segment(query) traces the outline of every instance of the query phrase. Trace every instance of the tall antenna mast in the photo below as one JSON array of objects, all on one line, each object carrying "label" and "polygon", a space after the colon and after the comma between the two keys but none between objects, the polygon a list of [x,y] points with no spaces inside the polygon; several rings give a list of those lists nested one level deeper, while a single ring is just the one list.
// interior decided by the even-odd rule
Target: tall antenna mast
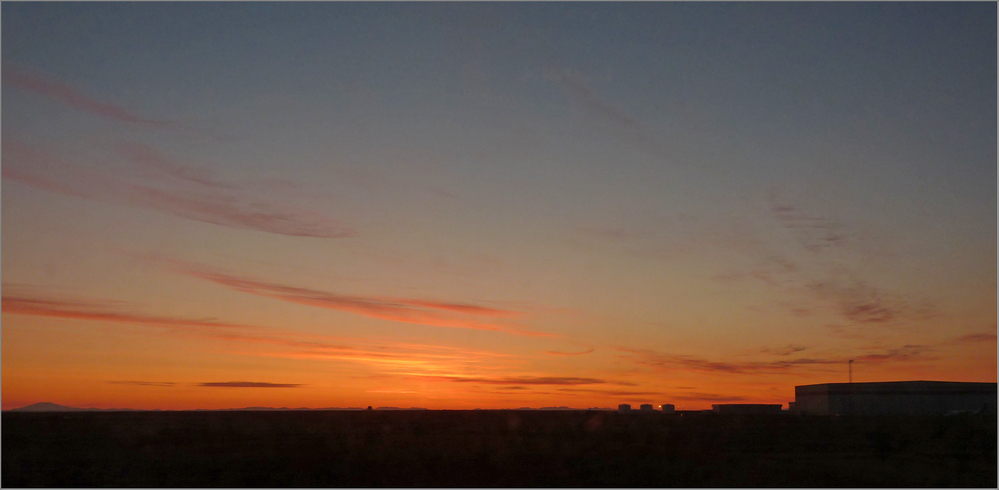
[{"label": "tall antenna mast", "polygon": [[852,359],[848,361],[849,373],[849,383],[853,384],[852,383],[852,365],[854,361],[853,359]]}]

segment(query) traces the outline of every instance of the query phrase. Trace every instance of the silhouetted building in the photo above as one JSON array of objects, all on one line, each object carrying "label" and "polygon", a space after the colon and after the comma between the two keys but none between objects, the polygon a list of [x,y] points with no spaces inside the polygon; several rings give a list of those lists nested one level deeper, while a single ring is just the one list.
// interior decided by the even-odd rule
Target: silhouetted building
[{"label": "silhouetted building", "polygon": [[728,414],[778,414],[782,413],[782,404],[713,404],[712,409],[713,413]]},{"label": "silhouetted building", "polygon": [[794,413],[823,415],[852,414],[909,414],[942,415],[955,411],[986,411],[994,414],[996,410],[997,394],[997,383],[942,382],[938,381],[899,381],[901,382],[837,383],[795,386]]},{"label": "silhouetted building", "polygon": [[631,408],[630,404],[623,404],[619,405],[619,412],[623,413],[632,411],[631,410]]},{"label": "silhouetted building", "polygon": [[652,412],[655,410],[654,409],[653,405],[649,404],[643,404],[641,405],[640,406],[640,411],[643,412]]},{"label": "silhouetted building", "polygon": [[675,413],[675,406],[672,404],[662,404],[661,407],[662,412],[670,414]]}]

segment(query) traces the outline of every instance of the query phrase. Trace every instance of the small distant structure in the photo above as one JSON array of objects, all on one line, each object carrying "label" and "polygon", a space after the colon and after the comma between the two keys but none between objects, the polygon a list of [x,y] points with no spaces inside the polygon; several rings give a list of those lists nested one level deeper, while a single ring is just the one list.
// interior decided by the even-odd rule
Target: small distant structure
[{"label": "small distant structure", "polygon": [[821,415],[883,415],[896,414],[919,415],[944,415],[956,411],[996,414],[997,383],[924,381],[899,381],[895,382],[837,383],[796,386],[793,413]]},{"label": "small distant structure", "polygon": [[626,413],[631,412],[631,405],[629,404],[623,404],[619,405],[618,410],[621,413]]},{"label": "small distant structure", "polygon": [[778,414],[782,413],[782,404],[712,404],[712,412],[722,414]]},{"label": "small distant structure", "polygon": [[675,412],[675,406],[672,404],[665,404],[661,405],[661,411],[665,414],[674,414]]},{"label": "small distant structure", "polygon": [[641,404],[640,407],[639,411],[642,412],[650,412],[648,413],[654,412],[654,408],[653,405],[649,404]]}]

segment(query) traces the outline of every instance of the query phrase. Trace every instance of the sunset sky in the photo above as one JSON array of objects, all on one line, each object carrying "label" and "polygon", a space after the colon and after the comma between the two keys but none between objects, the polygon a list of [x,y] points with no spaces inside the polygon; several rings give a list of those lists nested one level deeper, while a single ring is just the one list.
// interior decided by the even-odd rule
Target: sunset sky
[{"label": "sunset sky", "polygon": [[782,403],[794,400],[794,385],[847,381],[850,358],[856,382],[916,380],[997,382],[996,3],[684,3],[2,3],[2,409],[44,401],[80,407],[155,409],[270,407],[580,408],[671,403],[682,409],[710,408],[712,403]]}]

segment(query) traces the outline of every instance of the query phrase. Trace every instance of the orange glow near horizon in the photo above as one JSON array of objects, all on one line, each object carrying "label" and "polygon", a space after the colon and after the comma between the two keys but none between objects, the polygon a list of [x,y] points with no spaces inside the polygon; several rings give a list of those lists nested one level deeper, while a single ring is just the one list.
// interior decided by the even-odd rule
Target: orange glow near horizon
[{"label": "orange glow near horizon", "polygon": [[[434,409],[510,408],[555,406],[613,408],[619,404],[670,403],[681,409],[707,409],[714,403],[786,403],[793,400],[793,385],[844,381],[846,358],[798,358],[796,363],[810,370],[806,377],[781,350],[767,360],[720,361],[619,347],[589,349],[578,356],[552,355],[541,346],[533,354],[480,350],[436,345],[287,333],[294,330],[140,315],[118,316],[89,307],[88,315],[61,307],[52,311],[24,307],[25,300],[4,298],[4,367],[3,406],[5,410],[42,401],[82,407],[184,410],[238,408],[255,406],[300,408],[411,407]],[[994,338],[984,335],[963,340],[980,345],[979,353],[958,363],[906,363],[905,379],[936,379],[989,381],[989,367],[996,362]],[[919,354],[915,351],[876,351],[855,357],[855,381],[898,380],[898,366],[891,361]],[[560,368],[564,376],[551,376],[553,363],[587,357],[586,362]],[[175,347],[200,342],[189,354],[192,364],[176,357]],[[73,346],[73,352],[50,348],[56,337]],[[175,326],[196,324],[222,332],[193,331]],[[120,358],[117,366],[98,361],[102,358]],[[142,338],[150,327],[159,331],[153,338]],[[118,346],[105,343],[114,337]],[[751,374],[752,385],[744,381]]]},{"label": "orange glow near horizon", "polygon": [[[394,3],[4,2],[0,219],[2,223],[2,409],[47,401],[68,406],[177,409],[264,407],[582,408],[672,404],[682,409],[708,409],[715,403],[789,403],[798,385],[847,381],[850,360],[856,382],[919,380],[997,382],[995,27],[981,4],[870,7],[859,4],[496,3]],[[767,23],[744,22],[765,9]]]}]

